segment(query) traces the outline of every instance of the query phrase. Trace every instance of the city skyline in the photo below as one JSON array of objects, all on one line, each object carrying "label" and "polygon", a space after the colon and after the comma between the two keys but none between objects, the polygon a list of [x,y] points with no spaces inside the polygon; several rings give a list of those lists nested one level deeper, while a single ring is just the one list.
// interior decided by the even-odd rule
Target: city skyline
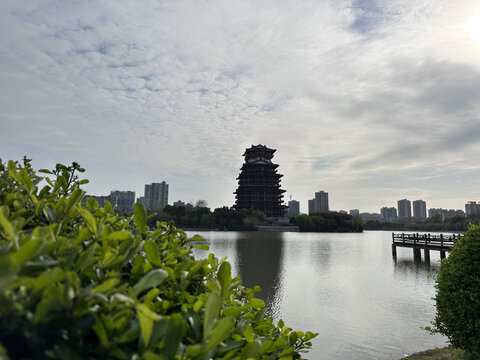
[{"label": "city skyline", "polygon": [[5,0],[0,15],[0,125],[0,156],[3,161],[32,157],[34,167],[51,169],[58,163],[80,162],[91,182],[83,188],[90,194],[106,194],[112,189],[131,190],[141,195],[148,179],[163,179],[172,186],[169,198],[192,202],[205,198],[211,208],[235,204],[236,178],[243,161],[241,153],[252,144],[262,144],[275,149],[286,200],[291,194],[305,214],[311,194],[321,188],[329,192],[331,209],[356,209],[377,213],[382,206],[394,206],[399,198],[424,199],[431,208],[462,208],[467,201],[480,201],[480,118],[480,55],[479,24],[471,22],[480,5],[477,1],[394,0],[389,2],[350,0],[309,1],[298,4],[276,1],[227,3],[219,1],[200,3],[191,1],[165,2],[85,2],[41,1],[30,3]]}]

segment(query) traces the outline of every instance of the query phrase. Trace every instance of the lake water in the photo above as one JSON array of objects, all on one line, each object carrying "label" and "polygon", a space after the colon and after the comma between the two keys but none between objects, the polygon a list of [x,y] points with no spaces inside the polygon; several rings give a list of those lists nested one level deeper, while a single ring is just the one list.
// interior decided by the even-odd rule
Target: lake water
[{"label": "lake water", "polygon": [[[431,335],[420,327],[429,325],[436,313],[432,298],[435,294],[433,275],[439,270],[439,253],[432,250],[430,262],[421,261],[414,263],[412,249],[398,248],[396,261],[391,256],[391,232],[380,231],[376,232],[367,231],[359,234],[319,233],[221,232],[188,232],[189,236],[198,233],[206,239],[211,251],[219,258],[227,256],[234,272],[242,277],[245,287],[259,285],[263,290],[256,296],[265,300],[272,316],[276,320],[283,319],[288,326],[296,330],[319,332],[313,343],[314,347],[305,357],[309,359],[342,360],[400,359],[405,354],[436,347],[446,346],[446,338],[439,335]],[[208,252],[196,249],[196,256],[205,257]]]}]

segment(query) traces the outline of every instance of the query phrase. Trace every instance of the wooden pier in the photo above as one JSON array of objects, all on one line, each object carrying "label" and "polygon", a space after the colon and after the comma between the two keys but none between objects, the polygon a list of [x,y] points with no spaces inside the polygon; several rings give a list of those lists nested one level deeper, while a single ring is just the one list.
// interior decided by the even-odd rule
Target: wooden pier
[{"label": "wooden pier", "polygon": [[430,261],[430,250],[440,251],[440,256],[442,259],[446,257],[446,252],[451,251],[455,242],[462,236],[460,235],[442,235],[444,234],[437,235],[413,233],[405,234],[407,233],[400,233],[398,234],[392,233],[392,254],[396,259],[397,247],[403,247],[412,248],[415,261],[421,259],[421,250],[424,249],[424,257],[425,261]]}]

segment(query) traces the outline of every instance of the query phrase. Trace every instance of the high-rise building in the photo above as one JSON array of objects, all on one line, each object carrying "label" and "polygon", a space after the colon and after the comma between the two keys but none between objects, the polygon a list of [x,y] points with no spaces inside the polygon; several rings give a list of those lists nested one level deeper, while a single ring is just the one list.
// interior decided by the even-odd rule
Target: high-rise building
[{"label": "high-rise building", "polygon": [[290,200],[288,203],[288,209],[287,211],[288,215],[293,217],[295,216],[299,216],[300,214],[300,205],[299,201],[294,200]]},{"label": "high-rise building", "polygon": [[283,175],[277,173],[278,165],[273,163],[272,159],[276,150],[260,145],[253,145],[244,152],[245,161],[237,178],[238,182],[238,188],[234,193],[236,196],[235,209],[252,208],[264,212],[267,218],[274,219],[283,218],[287,207],[283,203],[283,194],[285,191],[280,188],[280,180]]},{"label": "high-rise building", "polygon": [[315,202],[316,212],[320,213],[329,211],[328,193],[324,191],[320,191],[315,193]]},{"label": "high-rise building", "polygon": [[309,215],[317,213],[328,212],[329,210],[328,193],[324,191],[318,191],[320,192],[315,192],[315,196],[314,199],[309,200]]},{"label": "high-rise building", "polygon": [[465,212],[467,216],[472,215],[476,215],[480,214],[480,204],[476,204],[478,203],[475,201],[470,201],[465,204]]},{"label": "high-rise building", "polygon": [[382,207],[380,211],[381,217],[381,221],[386,222],[394,222],[398,221],[397,210],[395,207]]},{"label": "high-rise building", "polygon": [[426,202],[422,200],[416,200],[414,201],[413,202],[413,217],[416,219],[425,219],[427,216],[426,206]]},{"label": "high-rise building", "polygon": [[411,207],[411,203],[408,199],[397,200],[398,216],[400,220],[407,220],[411,218],[412,216]]},{"label": "high-rise building", "polygon": [[153,183],[145,185],[145,192],[144,197],[137,198],[137,202],[143,203],[148,210],[154,211],[158,211],[163,209],[168,203],[168,194],[169,186],[164,180],[160,183]]}]

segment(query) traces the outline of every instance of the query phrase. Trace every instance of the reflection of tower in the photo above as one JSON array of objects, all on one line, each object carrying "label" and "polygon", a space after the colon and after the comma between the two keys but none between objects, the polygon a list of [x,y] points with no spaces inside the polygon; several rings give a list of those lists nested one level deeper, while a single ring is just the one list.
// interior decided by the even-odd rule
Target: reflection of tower
[{"label": "reflection of tower", "polygon": [[271,315],[275,315],[279,310],[281,295],[279,292],[281,278],[283,250],[283,234],[275,232],[248,232],[247,236],[239,238],[236,243],[237,251],[237,259],[238,269],[244,286],[251,288],[258,284],[263,291],[256,293],[256,297],[263,299],[272,313]]}]

